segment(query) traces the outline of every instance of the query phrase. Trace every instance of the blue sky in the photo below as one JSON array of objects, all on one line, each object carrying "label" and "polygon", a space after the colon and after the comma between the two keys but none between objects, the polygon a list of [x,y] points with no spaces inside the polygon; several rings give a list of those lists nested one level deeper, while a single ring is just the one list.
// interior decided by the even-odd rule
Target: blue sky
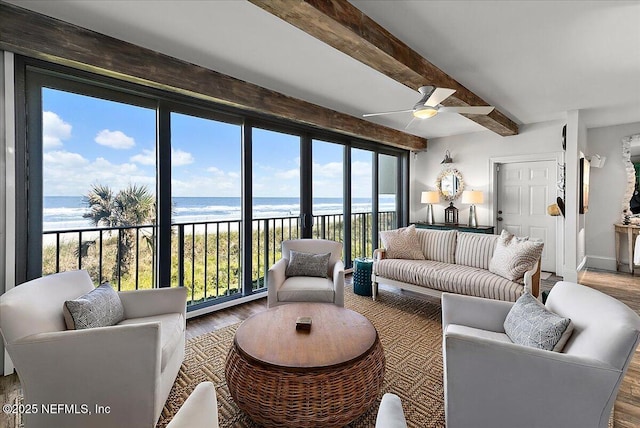
[{"label": "blue sky", "polygon": [[[43,89],[43,102],[44,196],[78,196],[86,194],[92,184],[107,184],[117,191],[130,183],[146,185],[153,192],[155,188],[155,148],[156,122],[154,110],[50,89]],[[241,196],[241,129],[237,126],[172,112],[172,196]],[[255,197],[297,197],[299,193],[299,137],[255,128],[253,138],[253,188]],[[313,141],[313,197],[342,197],[342,145]],[[361,150],[352,150],[353,197],[369,197],[371,186],[371,153]]]}]

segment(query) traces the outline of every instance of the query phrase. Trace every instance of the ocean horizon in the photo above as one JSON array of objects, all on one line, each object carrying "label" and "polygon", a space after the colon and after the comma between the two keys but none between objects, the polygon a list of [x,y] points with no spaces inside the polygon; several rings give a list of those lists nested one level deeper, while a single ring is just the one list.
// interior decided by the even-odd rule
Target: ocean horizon
[{"label": "ocean horizon", "polygon": [[[241,220],[241,198],[237,197],[172,197],[174,223],[188,223],[204,221]],[[82,216],[89,211],[83,196],[45,196],[43,202],[43,231],[74,229],[94,228],[90,221]],[[288,197],[256,197],[254,198],[253,214],[254,218],[292,217],[300,214],[300,198]],[[343,198],[313,198],[313,215],[338,214],[342,213]],[[371,198],[352,198],[352,213],[370,212],[372,208]],[[380,196],[380,211],[395,211],[395,196]]]}]

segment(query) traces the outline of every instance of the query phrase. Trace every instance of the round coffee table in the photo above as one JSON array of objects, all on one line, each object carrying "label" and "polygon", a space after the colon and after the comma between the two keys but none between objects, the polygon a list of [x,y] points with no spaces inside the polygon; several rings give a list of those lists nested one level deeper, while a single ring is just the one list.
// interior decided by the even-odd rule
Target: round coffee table
[{"label": "round coffee table", "polygon": [[[256,422],[268,427],[343,427],[366,411],[376,400],[383,381],[385,366],[384,353],[374,326],[361,314],[331,304],[315,303],[294,303],[276,307],[255,315],[243,322],[237,331],[226,361],[225,376],[230,393],[236,404]],[[297,317],[312,317],[311,331],[296,330]]]}]

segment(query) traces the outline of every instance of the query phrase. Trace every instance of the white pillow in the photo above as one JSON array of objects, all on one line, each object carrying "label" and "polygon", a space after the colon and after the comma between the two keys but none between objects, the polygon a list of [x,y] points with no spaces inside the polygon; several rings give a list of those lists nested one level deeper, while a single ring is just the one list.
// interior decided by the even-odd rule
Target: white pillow
[{"label": "white pillow", "polygon": [[489,271],[515,282],[522,280],[525,272],[532,269],[540,258],[542,253],[544,244],[541,242],[531,241],[526,238],[516,237],[504,229],[499,238],[493,255],[489,265]]},{"label": "white pillow", "polygon": [[380,232],[381,241],[385,249],[385,258],[396,259],[425,260],[425,257],[420,247],[417,237],[415,226],[411,224],[411,226],[394,230]]}]

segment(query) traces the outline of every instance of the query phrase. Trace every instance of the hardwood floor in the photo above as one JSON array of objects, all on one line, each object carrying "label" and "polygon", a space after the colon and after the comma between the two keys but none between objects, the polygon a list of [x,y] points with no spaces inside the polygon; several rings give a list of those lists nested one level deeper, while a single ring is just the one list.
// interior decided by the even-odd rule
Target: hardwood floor
[{"label": "hardwood floor", "polygon": [[[640,275],[633,276],[627,273],[619,273],[589,269],[581,274],[580,283],[590,286],[612,296],[626,304],[640,315]],[[635,428],[640,427],[640,347],[636,352],[621,386],[614,408],[614,428]],[[266,310],[266,298],[234,307],[221,310],[211,314],[196,318],[187,321],[187,339],[242,321],[254,314]],[[20,390],[18,378],[15,374],[0,378],[0,403],[11,403]],[[15,424],[5,415],[0,412],[0,427],[14,428]],[[425,296],[390,288],[386,290],[408,295],[406,297],[432,299]],[[548,288],[561,278],[552,276],[542,283],[542,289]],[[346,281],[352,281],[350,275]]]}]

